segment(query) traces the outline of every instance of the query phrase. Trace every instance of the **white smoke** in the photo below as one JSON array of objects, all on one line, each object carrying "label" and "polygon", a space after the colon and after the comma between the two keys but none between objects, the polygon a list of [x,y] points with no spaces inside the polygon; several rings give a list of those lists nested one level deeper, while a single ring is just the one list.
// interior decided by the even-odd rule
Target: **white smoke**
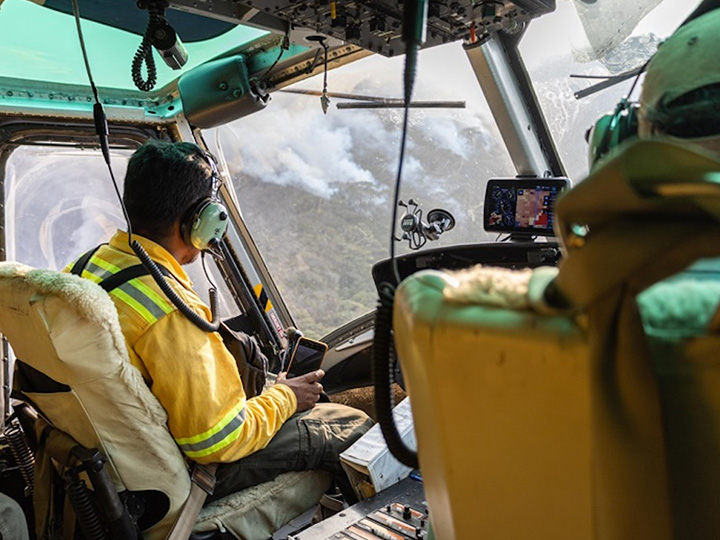
[{"label": "white smoke", "polygon": [[[331,198],[342,185],[364,183],[380,188],[393,178],[397,169],[403,113],[402,109],[337,109],[334,104],[344,100],[333,98],[327,114],[322,113],[319,97],[276,92],[266,110],[239,120],[221,129],[219,138],[236,180],[236,187],[241,189],[242,177],[258,178],[265,182],[299,187],[321,198]],[[438,101],[467,101],[467,109],[411,109],[404,175],[411,184],[429,185],[443,175],[456,172],[472,157],[473,149],[496,147],[499,139],[486,103],[477,97],[479,89],[464,53],[458,44],[423,51],[414,99]],[[328,91],[393,98],[402,97],[403,58],[388,58],[373,56],[328,73]],[[322,90],[322,75],[300,83],[302,89]],[[434,77],[438,67],[437,63],[445,68],[442,77]],[[430,75],[423,76],[423,65]],[[412,157],[413,151],[422,154]]]}]

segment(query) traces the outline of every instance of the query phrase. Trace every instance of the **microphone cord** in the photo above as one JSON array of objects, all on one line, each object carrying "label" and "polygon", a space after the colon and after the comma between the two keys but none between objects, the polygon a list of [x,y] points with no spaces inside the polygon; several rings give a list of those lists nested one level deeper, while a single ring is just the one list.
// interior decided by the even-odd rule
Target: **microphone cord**
[{"label": "microphone cord", "polygon": [[397,210],[406,144],[409,111],[417,69],[417,63],[420,46],[424,41],[427,12],[427,0],[406,0],[404,7],[404,14],[402,38],[406,46],[406,51],[404,71],[404,110],[398,171],[396,178],[394,189],[391,232],[390,237],[390,253],[391,265],[395,280],[395,287],[401,282],[397,261],[395,257],[395,231],[397,216]]},{"label": "microphone cord", "polygon": [[77,0],[72,0],[73,11],[79,40],[86,70],[94,98],[93,115],[95,127],[99,140],[104,160],[108,168],[111,177],[114,190],[120,202],[120,204],[127,227],[128,235],[128,242],[132,244],[132,230],[131,223],[112,168],[109,150],[109,132],[105,115],[94,80],[90,66],[80,20],[78,2]]},{"label": "microphone cord", "polygon": [[[157,81],[157,70],[153,55],[151,37],[156,28],[163,19],[163,11],[154,1],[150,1],[147,6],[148,14],[148,23],[140,44],[133,58],[131,66],[131,76],[136,87],[140,90],[148,92],[153,89]],[[143,79],[142,72],[142,66],[144,62],[146,66],[147,80]]]}]

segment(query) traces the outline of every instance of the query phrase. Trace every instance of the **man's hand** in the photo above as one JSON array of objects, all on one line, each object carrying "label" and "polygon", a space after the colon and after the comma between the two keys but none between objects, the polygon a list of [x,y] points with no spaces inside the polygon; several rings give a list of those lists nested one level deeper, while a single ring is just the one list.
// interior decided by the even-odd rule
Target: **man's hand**
[{"label": "man's hand", "polygon": [[301,412],[313,408],[317,402],[324,387],[319,382],[323,377],[325,373],[323,370],[317,370],[301,376],[288,379],[285,372],[280,373],[277,378],[276,384],[284,384],[290,387],[295,394],[297,401],[297,412]]}]

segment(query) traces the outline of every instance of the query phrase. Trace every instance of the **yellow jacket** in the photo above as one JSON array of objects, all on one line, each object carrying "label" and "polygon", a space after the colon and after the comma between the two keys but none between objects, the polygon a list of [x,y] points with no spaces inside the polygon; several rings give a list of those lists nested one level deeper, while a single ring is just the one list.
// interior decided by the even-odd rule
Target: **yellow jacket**
[{"label": "yellow jacket", "polygon": [[[167,412],[169,430],[180,448],[189,458],[202,463],[235,461],[265,447],[283,424],[296,411],[297,403],[293,392],[287,385],[276,385],[257,397],[247,400],[234,359],[224,346],[219,335],[202,331],[181,314],[162,292],[151,276],[147,275],[129,281],[109,292],[116,306],[131,361],[140,371],[150,388]],[[91,258],[82,273],[83,277],[99,282],[111,275],[140,262],[128,244],[127,233],[118,231],[107,245],[100,247]],[[153,259],[167,268],[175,278],[168,281],[184,302],[210,320],[210,310],[192,289],[192,282],[173,256],[161,246],[143,237],[133,235]]]}]

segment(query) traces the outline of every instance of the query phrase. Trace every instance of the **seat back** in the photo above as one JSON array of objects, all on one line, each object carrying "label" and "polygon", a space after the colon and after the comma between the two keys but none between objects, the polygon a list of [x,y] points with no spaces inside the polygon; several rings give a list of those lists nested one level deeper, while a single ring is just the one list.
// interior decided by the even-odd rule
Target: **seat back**
[{"label": "seat back", "polygon": [[190,481],[185,461],[167,429],[165,411],[149,390],[138,370],[130,364],[114,305],[107,294],[98,285],[75,276],[46,270],[37,270],[15,263],[0,263],[0,332],[7,337],[17,358],[30,368],[17,370],[16,383],[23,394],[47,421],[88,448],[98,448],[108,458],[110,474],[118,491],[142,492],[152,503],[147,510],[153,515],[144,534],[147,539],[163,538],[177,515],[190,490]]},{"label": "seat back", "polygon": [[483,303],[449,297],[459,281],[450,274],[428,269],[406,279],[397,291],[394,313],[395,340],[409,394],[412,401],[419,458],[433,529],[439,539],[458,540],[469,538],[491,538],[495,540],[592,539],[591,458],[589,364],[585,331],[570,318],[541,315],[531,309],[521,290],[527,291],[531,273],[518,276],[508,270],[495,269],[484,277],[497,285],[507,275],[521,291],[512,299],[490,292]]},{"label": "seat back", "polygon": [[[396,343],[413,406],[421,467],[436,534],[445,540],[466,538],[531,539],[720,538],[720,517],[713,502],[720,498],[720,317],[714,314],[720,302],[720,273],[714,274],[715,287],[696,283],[691,273],[666,281],[700,258],[720,256],[720,161],[669,141],[640,141],[630,145],[557,202],[557,226],[567,254],[554,281],[546,279],[550,269],[524,274],[509,271],[481,269],[464,276],[433,272],[416,273],[399,287],[395,302],[394,323]],[[570,302],[573,312],[554,312],[542,300],[548,287]]]}]

